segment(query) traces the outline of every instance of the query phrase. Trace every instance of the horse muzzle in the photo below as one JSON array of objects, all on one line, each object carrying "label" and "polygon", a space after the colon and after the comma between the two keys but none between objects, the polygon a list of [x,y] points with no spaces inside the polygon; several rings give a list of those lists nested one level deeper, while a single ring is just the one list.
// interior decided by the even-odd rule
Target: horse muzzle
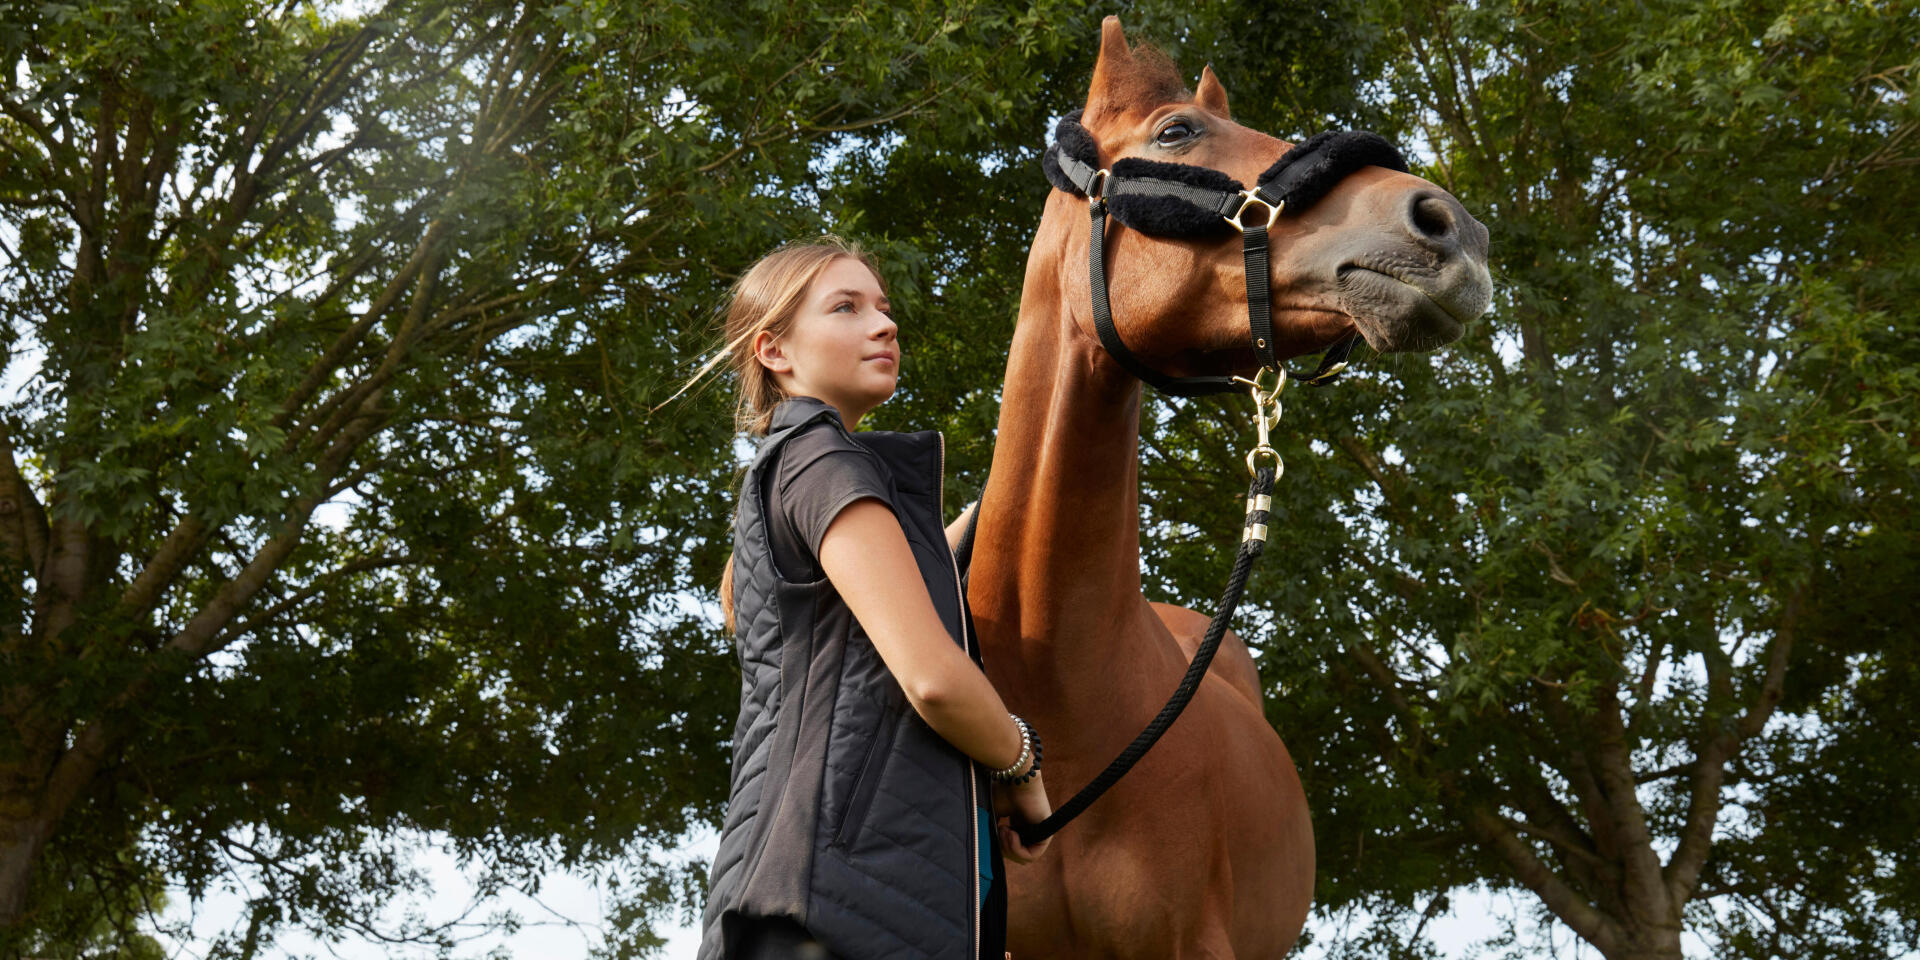
[{"label": "horse muzzle", "polygon": [[1489,309],[1492,286],[1487,264],[1488,230],[1448,193],[1432,187],[1414,188],[1391,212],[1325,252],[1346,310],[1354,318],[1364,340],[1379,353],[1430,350],[1454,341],[1465,332],[1466,325]]}]

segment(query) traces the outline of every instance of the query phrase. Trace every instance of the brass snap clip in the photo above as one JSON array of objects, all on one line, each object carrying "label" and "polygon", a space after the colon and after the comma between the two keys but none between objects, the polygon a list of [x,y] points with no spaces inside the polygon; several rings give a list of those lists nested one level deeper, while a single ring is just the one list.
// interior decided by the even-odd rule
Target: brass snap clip
[{"label": "brass snap clip", "polygon": [[1278,423],[1282,413],[1280,396],[1290,378],[1284,369],[1276,371],[1277,379],[1271,391],[1266,391],[1260,381],[1268,369],[1257,370],[1254,379],[1234,376],[1233,381],[1249,386],[1256,407],[1255,420],[1258,444],[1245,456],[1250,475],[1257,473],[1256,459],[1262,455],[1271,456],[1274,466],[1274,475],[1276,482],[1284,472],[1284,463],[1280,455],[1270,444],[1271,428]]}]

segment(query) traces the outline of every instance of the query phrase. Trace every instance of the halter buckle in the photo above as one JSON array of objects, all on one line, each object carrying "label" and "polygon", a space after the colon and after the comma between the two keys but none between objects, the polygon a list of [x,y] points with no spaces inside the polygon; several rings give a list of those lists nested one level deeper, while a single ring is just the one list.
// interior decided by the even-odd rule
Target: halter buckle
[{"label": "halter buckle", "polygon": [[1264,208],[1267,212],[1265,220],[1256,226],[1265,227],[1273,224],[1284,209],[1284,201],[1277,205],[1272,204],[1259,196],[1256,189],[1244,189],[1238,194],[1242,199],[1242,203],[1233,216],[1223,218],[1237,230],[1245,234],[1250,228],[1242,221],[1249,208],[1256,207]]}]

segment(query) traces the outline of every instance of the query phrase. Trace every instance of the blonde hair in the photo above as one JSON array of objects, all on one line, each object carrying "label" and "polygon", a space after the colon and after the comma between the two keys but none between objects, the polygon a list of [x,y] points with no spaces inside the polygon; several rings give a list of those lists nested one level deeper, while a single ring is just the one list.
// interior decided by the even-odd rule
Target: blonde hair
[{"label": "blonde hair", "polygon": [[886,284],[873,257],[857,243],[826,233],[814,239],[785,243],[750,266],[731,286],[721,318],[724,345],[668,401],[678,397],[724,361],[736,376],[737,394],[734,415],[736,429],[752,436],[764,436],[769,430],[773,409],[787,397],[771,371],[758,362],[753,346],[761,332],[771,332],[776,339],[789,332],[812,283],[827,266],[842,258],[857,260],[869,269],[885,294]]},{"label": "blonde hair", "polygon": [[[677,397],[724,360],[736,376],[737,394],[734,415],[736,429],[757,437],[767,434],[775,407],[787,397],[771,371],[757,361],[753,345],[762,331],[770,332],[777,338],[785,335],[792,327],[812,283],[831,263],[846,257],[867,266],[885,294],[886,284],[872,256],[856,243],[828,233],[812,240],[789,242],[758,260],[735,281],[728,295],[722,321],[724,346],[673,396]],[[730,552],[719,587],[723,618],[729,633],[736,630],[732,599],[734,563]]]}]

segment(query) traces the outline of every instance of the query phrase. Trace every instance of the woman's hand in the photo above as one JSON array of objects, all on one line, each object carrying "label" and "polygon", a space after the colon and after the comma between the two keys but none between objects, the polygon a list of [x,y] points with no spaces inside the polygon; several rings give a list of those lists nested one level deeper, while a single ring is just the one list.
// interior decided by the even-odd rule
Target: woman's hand
[{"label": "woman's hand", "polygon": [[1050,843],[1050,837],[1030,846],[1021,841],[1012,824],[1030,825],[1042,822],[1053,812],[1043,785],[1043,774],[1037,772],[1031,781],[1018,786],[993,785],[993,810],[997,820],[996,824],[1005,858],[1019,864],[1030,863],[1041,855]]}]

